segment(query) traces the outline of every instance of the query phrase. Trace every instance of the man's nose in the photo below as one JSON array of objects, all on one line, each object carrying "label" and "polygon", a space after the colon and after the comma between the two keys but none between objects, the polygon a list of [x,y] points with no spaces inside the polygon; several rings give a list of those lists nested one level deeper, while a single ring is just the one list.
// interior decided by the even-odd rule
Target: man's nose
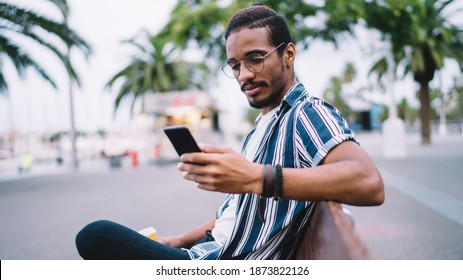
[{"label": "man's nose", "polygon": [[240,71],[237,77],[237,80],[240,82],[244,82],[254,78],[255,77],[255,73],[254,73],[248,69],[248,67],[244,64],[246,63],[241,63],[240,67]]}]

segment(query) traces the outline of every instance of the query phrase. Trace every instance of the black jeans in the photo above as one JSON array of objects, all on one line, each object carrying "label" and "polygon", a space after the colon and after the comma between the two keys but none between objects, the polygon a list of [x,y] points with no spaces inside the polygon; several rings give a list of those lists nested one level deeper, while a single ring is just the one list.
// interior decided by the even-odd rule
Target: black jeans
[{"label": "black jeans", "polygon": [[[155,241],[148,238],[131,229],[111,221],[101,220],[89,224],[82,229],[76,236],[76,247],[82,259],[105,260],[190,260],[189,254],[185,251],[181,249],[168,246]],[[205,238],[202,242],[207,241]]]}]

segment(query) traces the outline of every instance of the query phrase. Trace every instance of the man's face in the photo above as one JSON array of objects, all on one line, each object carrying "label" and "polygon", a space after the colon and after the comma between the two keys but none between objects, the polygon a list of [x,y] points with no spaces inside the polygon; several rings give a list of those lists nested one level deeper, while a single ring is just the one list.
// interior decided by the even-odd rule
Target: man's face
[{"label": "man's face", "polygon": [[[257,73],[253,73],[247,69],[243,62],[241,63],[239,73],[236,78],[243,92],[245,93],[249,103],[252,107],[260,109],[264,114],[271,110],[279,105],[284,95],[292,85],[291,73],[292,69],[285,64],[285,54],[281,58],[275,50],[265,58],[263,70]],[[275,48],[268,40],[268,31],[265,27],[255,29],[243,29],[230,35],[227,40],[226,45],[227,56],[229,61],[240,61],[244,60],[247,55],[256,53],[264,56]],[[286,45],[280,47],[282,48],[286,46]]]}]

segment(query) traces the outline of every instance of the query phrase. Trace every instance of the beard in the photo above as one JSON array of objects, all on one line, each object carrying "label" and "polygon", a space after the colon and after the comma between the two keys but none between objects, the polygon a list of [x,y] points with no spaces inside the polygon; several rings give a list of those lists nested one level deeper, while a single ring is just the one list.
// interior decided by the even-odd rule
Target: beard
[{"label": "beard", "polygon": [[248,85],[252,85],[266,87],[272,90],[269,95],[261,99],[248,98],[248,102],[250,106],[257,109],[261,109],[269,106],[274,105],[275,107],[279,105],[281,99],[285,93],[282,92],[285,85],[285,82],[282,73],[279,72],[274,74],[271,80],[270,84],[263,82],[256,82],[250,81],[246,83],[242,86],[242,90],[244,93],[244,88]]},{"label": "beard", "polygon": [[277,102],[280,97],[280,91],[272,91],[270,95],[263,99],[259,100],[252,99],[248,98],[248,102],[250,106],[254,108],[259,109],[266,107]]}]

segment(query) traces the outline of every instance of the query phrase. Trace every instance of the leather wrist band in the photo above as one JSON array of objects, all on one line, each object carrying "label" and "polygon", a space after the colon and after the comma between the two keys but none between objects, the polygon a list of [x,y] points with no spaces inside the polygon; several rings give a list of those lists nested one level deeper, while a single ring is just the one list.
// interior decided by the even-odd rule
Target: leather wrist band
[{"label": "leather wrist band", "polygon": [[271,186],[272,192],[271,197],[272,195],[275,200],[276,198],[276,166],[272,166],[271,169],[272,167],[271,176],[272,174],[271,179]]},{"label": "leather wrist band", "polygon": [[266,184],[267,176],[267,169],[266,165],[263,166],[263,170],[262,187],[262,195],[260,195],[264,197],[266,194],[267,188]]},{"label": "leather wrist band", "polygon": [[267,164],[263,166],[262,194],[259,203],[259,216],[262,222],[265,223],[265,199],[273,196],[274,200],[278,200],[282,198],[283,194],[283,178],[282,169],[281,165],[272,166]]},{"label": "leather wrist band", "polygon": [[263,181],[262,196],[265,197],[272,197],[274,193],[274,186],[272,178],[272,167],[269,165],[264,165],[263,176]]},{"label": "leather wrist band", "polygon": [[279,164],[275,166],[274,171],[274,176],[275,180],[272,182],[274,187],[274,199],[277,200],[281,199],[283,195],[283,177],[281,164],[280,166]]},{"label": "leather wrist band", "polygon": [[265,212],[266,198],[272,197],[274,192],[273,184],[272,179],[272,167],[269,165],[265,164],[263,167],[262,191],[262,194],[260,199],[259,200],[259,216],[263,224],[265,221],[265,216],[264,218]]}]

